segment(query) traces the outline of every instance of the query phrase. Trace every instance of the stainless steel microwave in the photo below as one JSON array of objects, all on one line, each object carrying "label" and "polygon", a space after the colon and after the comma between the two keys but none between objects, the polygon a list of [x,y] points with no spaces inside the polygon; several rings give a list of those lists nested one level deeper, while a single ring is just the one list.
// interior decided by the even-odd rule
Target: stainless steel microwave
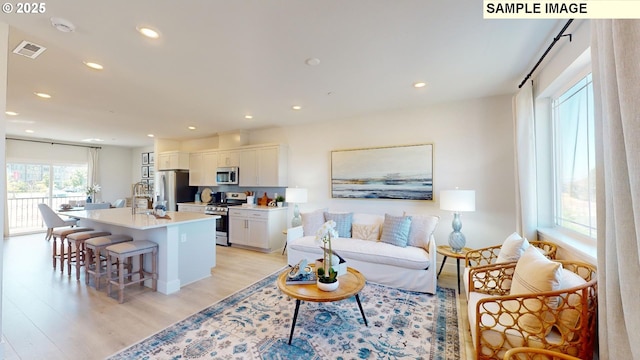
[{"label": "stainless steel microwave", "polygon": [[239,172],[237,167],[218,167],[216,174],[216,180],[217,184],[229,184],[234,185],[238,184],[238,174]]}]

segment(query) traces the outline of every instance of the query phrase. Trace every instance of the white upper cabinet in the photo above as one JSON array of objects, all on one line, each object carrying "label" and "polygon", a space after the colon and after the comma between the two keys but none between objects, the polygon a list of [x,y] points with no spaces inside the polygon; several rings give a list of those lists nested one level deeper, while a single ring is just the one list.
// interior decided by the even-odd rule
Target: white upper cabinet
[{"label": "white upper cabinet", "polygon": [[240,151],[219,151],[218,154],[218,158],[217,167],[238,167],[240,162]]},{"label": "white upper cabinet", "polygon": [[240,152],[239,171],[239,186],[283,187],[287,185],[287,148],[283,145],[269,145],[271,146],[258,147],[250,149],[245,149]]},{"label": "white upper cabinet", "polygon": [[216,168],[218,161],[218,153],[215,151],[202,151],[200,152],[195,152],[190,154],[189,159],[189,168],[190,172],[189,177],[189,186],[216,186]]},{"label": "white upper cabinet", "polygon": [[158,154],[156,160],[157,162],[158,170],[189,170],[189,158],[190,154],[186,152],[174,151],[170,151],[168,152],[163,152]]}]

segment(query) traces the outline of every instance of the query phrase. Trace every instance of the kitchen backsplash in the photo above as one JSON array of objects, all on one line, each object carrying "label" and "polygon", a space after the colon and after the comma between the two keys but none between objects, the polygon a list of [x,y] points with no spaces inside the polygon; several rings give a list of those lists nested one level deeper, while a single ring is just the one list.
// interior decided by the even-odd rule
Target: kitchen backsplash
[{"label": "kitchen backsplash", "polygon": [[221,185],[217,186],[202,186],[198,187],[198,193],[201,193],[205,188],[209,188],[213,192],[241,192],[252,191],[256,199],[263,197],[266,191],[268,198],[275,199],[275,194],[282,195],[284,198],[286,189],[285,187],[243,187],[232,185]]}]

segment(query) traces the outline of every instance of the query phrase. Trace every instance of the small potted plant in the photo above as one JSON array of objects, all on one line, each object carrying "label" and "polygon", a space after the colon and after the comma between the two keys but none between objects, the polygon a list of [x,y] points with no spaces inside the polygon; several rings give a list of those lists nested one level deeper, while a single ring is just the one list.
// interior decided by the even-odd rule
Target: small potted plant
[{"label": "small potted plant", "polygon": [[277,204],[277,207],[283,207],[283,202],[284,204],[285,199],[282,195],[278,195],[275,200]]},{"label": "small potted plant", "polygon": [[336,223],[332,219],[323,224],[316,234],[316,241],[321,241],[323,244],[323,257],[322,262],[316,265],[317,279],[317,285],[320,290],[327,291],[334,291],[338,289],[339,283],[336,270],[332,266],[333,262],[338,263],[338,257],[332,253],[331,246],[331,238],[337,238],[338,234],[335,229]]}]

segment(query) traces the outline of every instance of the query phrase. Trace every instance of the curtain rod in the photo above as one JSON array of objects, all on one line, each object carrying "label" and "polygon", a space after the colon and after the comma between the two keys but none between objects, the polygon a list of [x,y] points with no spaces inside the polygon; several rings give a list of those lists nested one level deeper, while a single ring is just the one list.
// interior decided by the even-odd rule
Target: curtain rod
[{"label": "curtain rod", "polygon": [[85,145],[75,144],[70,144],[51,141],[49,141],[28,139],[15,138],[7,137],[4,139],[9,140],[20,141],[31,142],[42,143],[54,145],[59,145],[70,146],[81,147],[97,149],[102,149],[102,147]]},{"label": "curtain rod", "polygon": [[549,52],[554,46],[559,39],[565,36],[569,36],[569,40],[571,43],[571,34],[564,35],[564,33],[568,27],[573,21],[573,19],[569,19],[562,29],[560,31],[557,36],[553,40],[553,41],[546,50],[532,69],[526,76],[519,85],[518,88],[522,88],[526,81],[531,77],[533,73],[537,68]]}]

